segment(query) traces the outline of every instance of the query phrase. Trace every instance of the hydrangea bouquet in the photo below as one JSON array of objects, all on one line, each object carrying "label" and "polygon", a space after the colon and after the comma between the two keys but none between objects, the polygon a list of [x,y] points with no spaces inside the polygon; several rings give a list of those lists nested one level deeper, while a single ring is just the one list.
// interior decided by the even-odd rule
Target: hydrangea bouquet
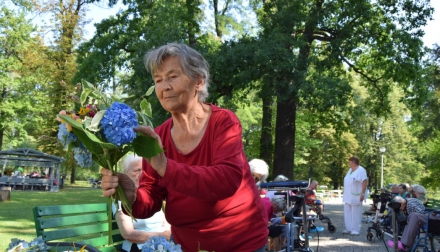
[{"label": "hydrangea bouquet", "polygon": [[[59,139],[66,149],[73,147],[74,157],[78,164],[83,167],[87,167],[91,165],[93,161],[102,167],[108,168],[116,175],[118,161],[129,152],[133,151],[138,155],[145,158],[152,157],[163,151],[155,139],[134,132],[133,128],[138,126],[138,117],[143,124],[152,126],[150,119],[152,113],[150,104],[144,98],[140,105],[141,111],[136,111],[122,102],[122,98],[105,95],[93,85],[86,81],[82,81],[82,90],[80,98],[80,110],[77,112],[72,112],[62,111],[57,115],[60,122],[58,134]],[[121,186],[119,185],[113,198],[112,199],[118,207],[117,200],[120,200],[125,210],[131,215],[131,206]],[[154,87],[150,87],[145,96],[149,96],[153,91]],[[111,224],[109,219],[109,233],[111,230]],[[111,208],[108,216],[111,218]]]}]

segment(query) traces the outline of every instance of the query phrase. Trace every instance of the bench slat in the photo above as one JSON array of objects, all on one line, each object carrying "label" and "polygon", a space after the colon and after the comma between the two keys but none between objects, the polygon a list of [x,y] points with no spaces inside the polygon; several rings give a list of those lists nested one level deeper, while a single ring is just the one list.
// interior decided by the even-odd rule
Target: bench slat
[{"label": "bench slat", "polygon": [[59,240],[60,239],[76,237],[84,235],[99,235],[102,233],[107,233],[108,231],[108,224],[106,223],[99,223],[97,224],[90,225],[86,225],[75,227],[62,229],[58,229],[49,231],[44,231],[42,232],[42,236],[45,241]]},{"label": "bench slat", "polygon": [[68,226],[98,222],[106,222],[107,220],[107,213],[102,212],[104,213],[95,213],[83,215],[70,216],[66,217],[62,217],[47,219],[41,219],[37,220],[39,223],[41,228],[45,229],[50,228]]},{"label": "bench slat", "polygon": [[72,205],[45,206],[36,207],[39,216],[50,216],[57,215],[76,214],[80,213],[99,212],[106,212],[107,210],[107,204],[105,203],[98,203],[94,204]]},{"label": "bench slat", "polygon": [[118,228],[117,224],[113,219],[112,226],[112,232],[113,244],[108,244],[108,226],[107,219],[108,203],[96,203],[94,204],[62,205],[54,206],[42,206],[33,208],[35,227],[38,236],[42,236],[46,242],[59,241],[74,241],[90,245],[106,252],[112,252],[121,250],[123,238],[120,234]]}]

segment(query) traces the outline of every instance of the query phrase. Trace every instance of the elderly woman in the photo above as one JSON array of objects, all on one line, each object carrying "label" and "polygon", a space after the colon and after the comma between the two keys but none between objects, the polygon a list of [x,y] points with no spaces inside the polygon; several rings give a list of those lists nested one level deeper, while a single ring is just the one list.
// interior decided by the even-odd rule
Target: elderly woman
[{"label": "elderly woman", "polygon": [[[171,118],[155,129],[150,127],[140,126],[134,130],[156,139],[163,148],[164,152],[143,161],[143,172],[135,201],[132,206],[132,212],[135,218],[147,218],[161,209],[162,201],[166,199],[165,215],[171,226],[172,236],[176,243],[181,244],[184,251],[191,252],[201,250],[222,252],[239,251],[264,251],[268,233],[267,225],[268,221],[267,215],[253,178],[243,149],[241,124],[235,114],[230,111],[204,102],[208,95],[209,73],[208,64],[200,53],[185,45],[173,43],[158,48],[147,53],[144,60],[146,68],[151,72],[154,80],[156,94],[163,108],[171,114]],[[118,177],[112,176],[109,170],[103,169],[102,187],[104,191],[103,196],[113,195],[118,184]]]},{"label": "elderly woman", "polygon": [[411,186],[412,190],[412,198],[416,198],[422,202],[422,204],[426,204],[428,200],[426,196],[426,190],[423,186],[416,184]]},{"label": "elderly woman", "polygon": [[[399,251],[410,251],[414,243],[417,234],[419,230],[426,222],[426,217],[423,213],[425,208],[421,201],[415,198],[404,198],[400,196],[396,196],[394,200],[401,203],[400,209],[405,212],[408,216],[408,225],[404,228],[402,236],[401,241],[398,241],[398,247]],[[394,248],[394,243],[391,239],[387,243],[388,247]]]},{"label": "elderly woman", "polygon": [[[122,250],[129,252],[136,252],[141,251],[144,243],[153,236],[163,236],[169,240],[171,235],[170,226],[166,221],[163,211],[158,211],[151,217],[147,219],[140,219],[132,220],[132,218],[121,211],[116,212],[116,207],[113,205],[113,212],[121,234],[125,240],[123,243]],[[125,159],[122,168],[122,173],[127,175],[134,183],[136,187],[138,187],[141,174],[142,174],[142,158],[135,155],[128,155]],[[120,205],[118,209],[122,209]]]},{"label": "elderly woman", "polygon": [[362,211],[362,201],[364,200],[367,184],[367,177],[366,170],[360,165],[360,161],[358,157],[354,156],[349,159],[349,164],[350,168],[344,178],[344,192],[343,196],[344,206],[344,219],[346,228],[343,232],[343,234],[349,234],[353,236],[358,236],[360,232],[361,225]]},{"label": "elderly woman", "polygon": [[264,160],[258,159],[252,159],[249,163],[249,164],[253,178],[254,176],[255,183],[262,182],[266,181],[267,178],[269,173],[269,169],[268,165]]}]

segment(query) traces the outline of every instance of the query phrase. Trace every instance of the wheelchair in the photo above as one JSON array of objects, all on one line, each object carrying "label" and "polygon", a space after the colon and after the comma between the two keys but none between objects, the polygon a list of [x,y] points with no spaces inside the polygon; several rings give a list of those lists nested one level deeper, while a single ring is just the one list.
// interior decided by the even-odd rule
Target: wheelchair
[{"label": "wheelchair", "polygon": [[[411,252],[419,251],[428,252],[434,252],[438,251],[435,248],[434,242],[434,238],[436,238],[440,237],[440,220],[429,219],[430,214],[440,214],[440,210],[436,210],[432,211],[433,210],[429,211],[428,212],[426,218],[427,218],[425,226],[423,228],[425,232],[425,235],[421,237],[420,233],[418,238],[412,248]],[[417,248],[421,248],[421,250],[419,249]],[[427,246],[430,245],[429,247]]]},{"label": "wheelchair", "polygon": [[[386,225],[386,219],[388,216],[388,214],[383,214],[386,210],[387,205],[389,200],[390,202],[392,197],[390,193],[381,193],[380,195],[374,194],[369,196],[373,199],[373,205],[376,209],[373,211],[365,211],[363,214],[367,216],[367,220],[369,219],[368,216],[374,215],[373,222],[372,226],[368,227],[367,236],[367,240],[371,242],[377,238],[379,240],[383,240],[383,231],[390,233],[392,229]],[[375,234],[372,233],[375,232]]]},{"label": "wheelchair", "polygon": [[315,200],[313,204],[309,204],[310,209],[314,211],[317,215],[318,219],[324,224],[327,224],[328,231],[333,234],[336,230],[336,228],[332,223],[329,217],[325,215],[323,215],[322,210],[324,206],[323,205],[322,201],[318,199],[319,200]]},{"label": "wheelchair", "polygon": [[312,170],[310,167],[309,174],[309,181],[280,181],[263,183],[259,186],[262,188],[267,188],[268,190],[285,191],[294,191],[299,192],[298,195],[292,196],[288,193],[285,194],[288,205],[294,201],[294,207],[288,211],[285,215],[286,234],[287,242],[285,250],[287,252],[295,251],[306,252],[313,252],[313,249],[309,247],[309,226],[315,219],[315,215],[307,215],[307,210],[304,196],[307,188],[309,187]]}]

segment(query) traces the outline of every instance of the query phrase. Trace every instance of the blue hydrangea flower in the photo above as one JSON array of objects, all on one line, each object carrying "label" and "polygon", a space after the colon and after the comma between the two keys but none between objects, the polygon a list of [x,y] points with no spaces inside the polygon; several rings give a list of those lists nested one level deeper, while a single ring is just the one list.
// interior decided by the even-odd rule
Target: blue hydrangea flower
[{"label": "blue hydrangea flower", "polygon": [[133,128],[138,126],[138,124],[135,111],[130,107],[123,103],[114,102],[110,108],[106,111],[103,117],[100,122],[101,130],[107,140],[108,141],[118,146],[128,143],[132,143],[136,136],[136,134],[133,129]]},{"label": "blue hydrangea flower", "polygon": [[29,243],[23,240],[22,240],[15,238],[11,238],[11,242],[6,250],[7,251],[16,249],[17,246],[21,245],[22,249],[20,251],[24,250],[36,252],[40,252],[49,251],[49,247],[46,244],[42,238],[41,236],[37,238],[36,238]]},{"label": "blue hydrangea flower", "polygon": [[172,242],[167,241],[165,237],[163,237],[153,236],[143,244],[142,248],[142,252],[154,252],[159,251],[158,248],[159,245],[162,245],[163,249],[163,251],[170,252],[183,252],[180,245],[176,245]]},{"label": "blue hydrangea flower", "polygon": [[84,168],[85,167],[89,167],[91,166],[93,162],[92,158],[92,154],[81,142],[79,146],[80,147],[74,147],[73,149],[74,153],[74,157],[77,162],[78,165]]},{"label": "blue hydrangea flower", "polygon": [[70,143],[78,140],[77,136],[73,133],[72,132],[68,132],[65,124],[63,123],[59,125],[58,138],[60,140],[64,147],[64,149],[67,149]]}]

